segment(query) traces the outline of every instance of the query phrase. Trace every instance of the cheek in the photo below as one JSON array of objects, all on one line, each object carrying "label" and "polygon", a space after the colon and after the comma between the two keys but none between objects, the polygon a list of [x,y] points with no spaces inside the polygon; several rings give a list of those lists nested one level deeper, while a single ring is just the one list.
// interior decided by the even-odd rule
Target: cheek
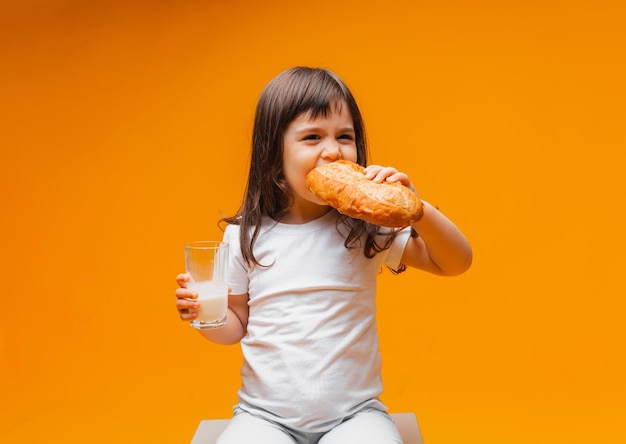
[{"label": "cheek", "polygon": [[283,166],[283,173],[288,185],[291,190],[301,194],[304,189],[306,189],[306,185],[305,183],[307,174],[314,166],[309,168],[308,164],[294,163],[285,163]]},{"label": "cheek", "polygon": [[352,148],[348,148],[343,151],[342,152],[342,158],[345,160],[351,161],[355,163],[357,162],[357,151],[355,147],[350,147]]}]

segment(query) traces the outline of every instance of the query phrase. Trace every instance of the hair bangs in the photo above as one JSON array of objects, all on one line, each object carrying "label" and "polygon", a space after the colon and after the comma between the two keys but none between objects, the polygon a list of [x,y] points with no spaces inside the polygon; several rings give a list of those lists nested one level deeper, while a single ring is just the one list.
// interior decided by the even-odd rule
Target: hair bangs
[{"label": "hair bangs", "polygon": [[297,69],[292,71],[286,89],[286,93],[283,99],[285,104],[289,104],[289,109],[286,115],[286,121],[290,121],[302,114],[308,114],[314,118],[321,116],[326,117],[334,111],[340,110],[343,105],[347,105],[354,100],[347,89],[343,88],[340,80],[327,71],[321,70]]},{"label": "hair bangs", "polygon": [[326,117],[335,111],[337,112],[341,111],[342,107],[347,105],[349,99],[338,86],[330,84],[323,84],[317,91],[307,90],[301,99],[298,109],[294,111],[296,116],[304,113],[309,115],[313,118],[322,117]]}]

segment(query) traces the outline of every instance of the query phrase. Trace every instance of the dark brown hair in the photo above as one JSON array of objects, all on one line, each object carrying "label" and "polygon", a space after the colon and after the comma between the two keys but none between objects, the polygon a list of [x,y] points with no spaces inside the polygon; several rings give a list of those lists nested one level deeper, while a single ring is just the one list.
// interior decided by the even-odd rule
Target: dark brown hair
[{"label": "dark brown hair", "polygon": [[[328,70],[320,68],[294,67],[279,74],[268,83],[262,92],[257,104],[253,132],[249,174],[243,201],[236,215],[222,218],[223,222],[240,225],[240,243],[243,256],[248,265],[255,264],[260,266],[253,253],[253,247],[260,230],[263,215],[278,220],[290,208],[293,198],[283,174],[283,138],[285,129],[296,118],[304,113],[310,113],[311,117],[326,116],[331,112],[333,107],[342,104],[347,106],[353,121],[357,154],[357,163],[363,166],[367,165],[368,152],[364,125],[360,111],[351,92],[338,76]],[[389,247],[393,238],[393,230],[382,247],[376,243],[374,237],[379,233],[380,227],[359,220],[341,216],[338,223],[345,225],[350,229],[345,241],[346,248],[356,248],[361,246],[360,239],[366,233],[364,252],[365,256],[371,258],[377,253]]]}]

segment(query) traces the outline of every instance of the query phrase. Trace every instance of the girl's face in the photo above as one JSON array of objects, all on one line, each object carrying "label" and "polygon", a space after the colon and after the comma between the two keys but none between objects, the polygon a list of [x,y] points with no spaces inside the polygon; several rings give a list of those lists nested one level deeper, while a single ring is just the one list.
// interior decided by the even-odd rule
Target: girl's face
[{"label": "girl's face", "polygon": [[304,113],[295,118],[287,127],[283,136],[283,172],[288,185],[294,197],[294,204],[288,213],[294,218],[303,220],[315,218],[326,212],[328,208],[326,204],[307,189],[305,182],[307,174],[314,168],[320,165],[342,159],[357,162],[357,152],[353,119],[345,103],[334,104],[326,116],[321,115],[313,118],[310,113]]}]

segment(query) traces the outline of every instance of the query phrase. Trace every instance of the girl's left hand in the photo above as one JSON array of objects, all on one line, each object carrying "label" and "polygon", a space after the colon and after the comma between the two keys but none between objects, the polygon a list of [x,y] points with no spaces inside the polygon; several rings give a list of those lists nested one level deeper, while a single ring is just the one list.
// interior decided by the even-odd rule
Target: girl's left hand
[{"label": "girl's left hand", "polygon": [[407,174],[399,171],[392,166],[385,167],[378,165],[370,165],[364,169],[365,177],[377,183],[388,182],[397,182],[407,187],[417,194],[417,192],[410,180]]}]

